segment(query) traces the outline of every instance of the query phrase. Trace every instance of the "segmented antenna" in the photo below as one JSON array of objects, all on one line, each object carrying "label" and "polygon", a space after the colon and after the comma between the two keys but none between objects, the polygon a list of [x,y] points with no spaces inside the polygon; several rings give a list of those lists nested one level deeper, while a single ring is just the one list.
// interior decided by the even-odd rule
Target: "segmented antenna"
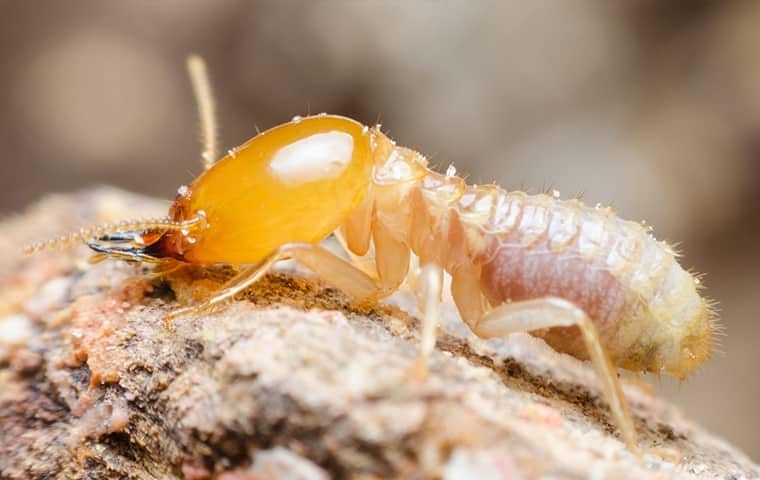
[{"label": "segmented antenna", "polygon": [[43,241],[34,242],[23,249],[23,253],[28,256],[43,251],[68,248],[74,243],[91,241],[109,235],[122,232],[151,230],[176,231],[187,231],[202,224],[206,220],[202,214],[189,220],[181,222],[174,221],[167,218],[146,218],[105,224],[86,228],[82,228],[78,231]]},{"label": "segmented antenna", "polygon": [[214,101],[207,69],[205,62],[199,55],[190,55],[187,60],[187,67],[195,97],[201,126],[201,138],[203,149],[201,156],[204,169],[208,170],[213,164],[216,158],[217,152],[217,130]]}]

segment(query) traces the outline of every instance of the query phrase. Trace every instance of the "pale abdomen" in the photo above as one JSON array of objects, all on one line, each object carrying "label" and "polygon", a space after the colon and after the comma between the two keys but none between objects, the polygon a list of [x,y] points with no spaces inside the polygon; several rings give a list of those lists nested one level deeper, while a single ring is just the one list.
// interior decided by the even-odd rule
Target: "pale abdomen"
[{"label": "pale abdomen", "polygon": [[[708,352],[711,329],[709,309],[696,290],[694,278],[681,268],[668,244],[656,241],[642,225],[620,219],[607,209],[584,207],[578,201],[562,202],[547,196],[532,196],[516,193],[505,195],[505,204],[486,227],[481,255],[472,260],[481,263],[481,290],[491,305],[549,296],[566,299],[583,309],[597,326],[602,340],[615,364],[629,369],[659,372],[665,369],[680,377],[698,364]],[[586,359],[586,350],[576,326],[535,332],[557,350]],[[687,338],[691,345],[683,345]]]},{"label": "pale abdomen", "polygon": [[[415,213],[409,243],[413,251],[422,258],[440,263],[455,276],[464,264],[480,268],[480,291],[489,305],[551,296],[566,299],[584,310],[594,322],[614,363],[621,367],[637,371],[669,372],[680,377],[692,370],[708,356],[712,325],[707,305],[697,292],[694,278],[678,264],[669,245],[656,240],[642,225],[620,219],[608,209],[587,207],[577,200],[562,201],[546,195],[530,195],[520,192],[507,192],[489,187],[470,187],[445,210],[438,202],[441,198],[426,192],[411,195]],[[557,350],[583,359],[587,357],[586,348],[576,326],[534,332]],[[468,192],[478,200],[467,199]],[[424,190],[423,181],[418,188]]]},{"label": "pale abdomen", "polygon": [[[452,276],[452,293],[463,319],[472,326],[486,310],[504,303],[544,297],[560,297],[580,307],[597,326],[603,343],[615,365],[637,371],[668,372],[681,378],[697,367],[709,354],[714,325],[708,303],[697,293],[697,280],[679,265],[672,250],[666,243],[658,241],[640,224],[620,219],[610,209],[587,207],[578,200],[561,201],[554,196],[507,192],[494,185],[468,186],[451,169],[444,175],[428,170],[418,153],[392,146],[387,161],[375,174],[373,199],[374,211],[373,220],[419,257],[422,264],[430,262],[443,266]],[[573,327],[532,332],[543,337],[554,349],[586,359],[586,349],[577,329]]]}]

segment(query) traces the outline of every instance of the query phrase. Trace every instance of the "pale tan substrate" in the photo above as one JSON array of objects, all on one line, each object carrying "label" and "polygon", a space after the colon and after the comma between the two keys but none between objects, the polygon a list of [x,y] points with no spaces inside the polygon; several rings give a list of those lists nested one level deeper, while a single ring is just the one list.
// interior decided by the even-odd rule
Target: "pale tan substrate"
[{"label": "pale tan substrate", "polygon": [[[648,456],[641,463],[614,437],[594,373],[586,364],[554,352],[541,341],[525,335],[488,343],[475,339],[450,313],[428,381],[416,385],[403,378],[416,357],[417,321],[393,307],[354,305],[341,293],[288,273],[273,274],[234,304],[212,315],[178,320],[174,334],[162,330],[161,316],[176,305],[174,295],[184,302],[213,288],[230,274],[223,269],[186,271],[165,283],[147,283],[141,271],[116,261],[87,266],[87,248],[26,259],[17,254],[23,244],[76,226],[108,220],[97,215],[125,218],[159,214],[166,204],[112,190],[103,189],[47,199],[23,216],[0,224],[0,478],[251,478],[290,474],[295,478],[477,477],[526,478],[758,478],[758,468],[742,454],[684,418],[678,411],[634,385],[625,386],[644,446],[657,445],[684,457],[680,466]],[[393,300],[410,306],[409,299],[401,295]]]}]

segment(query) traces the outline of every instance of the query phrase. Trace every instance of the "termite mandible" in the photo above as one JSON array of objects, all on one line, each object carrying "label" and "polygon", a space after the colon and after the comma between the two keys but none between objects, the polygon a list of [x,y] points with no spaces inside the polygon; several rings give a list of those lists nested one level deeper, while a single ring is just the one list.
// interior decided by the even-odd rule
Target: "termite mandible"
[{"label": "termite mandible", "polygon": [[[609,209],[585,206],[577,199],[561,201],[558,195],[531,195],[518,191],[507,192],[495,185],[467,185],[451,168],[443,175],[430,169],[423,154],[397,145],[380,130],[341,116],[323,114],[294,119],[257,135],[216,162],[214,107],[204,62],[194,55],[187,61],[203,124],[205,171],[188,186],[181,186],[166,218],[122,222],[85,229],[71,235],[28,246],[27,254],[84,240],[98,255],[138,262],[237,265],[240,272],[206,301],[173,312],[170,317],[204,312],[210,307],[231,298],[257,281],[279,260],[293,258],[328,283],[359,299],[377,300],[393,293],[408,276],[411,255],[419,257],[423,313],[419,366],[424,373],[434,347],[444,271],[452,276],[451,292],[462,319],[476,335],[484,338],[501,337],[517,331],[538,335],[556,350],[591,361],[603,384],[605,397],[626,446],[638,453],[635,429],[617,376],[616,367],[639,372],[669,373],[683,379],[709,356],[717,322],[709,301],[699,295],[699,280],[680,266],[672,249],[639,223],[622,220]],[[319,242],[336,232],[350,254],[347,261],[320,246]],[[377,276],[368,275],[355,260],[367,254],[372,243]]]}]

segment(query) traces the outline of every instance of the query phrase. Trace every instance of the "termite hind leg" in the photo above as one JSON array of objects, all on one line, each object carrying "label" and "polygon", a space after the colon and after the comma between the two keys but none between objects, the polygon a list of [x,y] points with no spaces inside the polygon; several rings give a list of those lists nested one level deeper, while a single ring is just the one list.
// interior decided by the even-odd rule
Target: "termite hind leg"
[{"label": "termite hind leg", "polygon": [[638,456],[635,428],[615,370],[601,342],[597,329],[585,312],[566,300],[553,297],[542,298],[503,304],[484,315],[471,327],[475,334],[483,338],[490,338],[503,336],[516,332],[526,332],[538,329],[562,326],[578,326],[581,332],[592,363],[602,383],[605,397],[609,405],[614,420],[628,449]]},{"label": "termite hind leg", "polygon": [[429,367],[430,357],[436,344],[437,327],[440,320],[441,304],[441,297],[443,285],[443,268],[433,263],[428,263],[421,270],[419,277],[420,292],[423,315],[418,356],[412,374],[415,379],[423,379],[427,377]]},{"label": "termite hind leg", "polygon": [[232,299],[238,294],[259,280],[280,260],[292,258],[311,270],[319,277],[328,283],[360,300],[378,298],[381,292],[375,282],[363,272],[346,261],[318,245],[306,243],[289,243],[281,246],[257,265],[244,267],[239,273],[224,284],[219,291],[210,298],[196,305],[179,309],[168,314],[165,320],[166,327],[170,329],[173,320],[180,316],[203,313],[224,302]]}]

